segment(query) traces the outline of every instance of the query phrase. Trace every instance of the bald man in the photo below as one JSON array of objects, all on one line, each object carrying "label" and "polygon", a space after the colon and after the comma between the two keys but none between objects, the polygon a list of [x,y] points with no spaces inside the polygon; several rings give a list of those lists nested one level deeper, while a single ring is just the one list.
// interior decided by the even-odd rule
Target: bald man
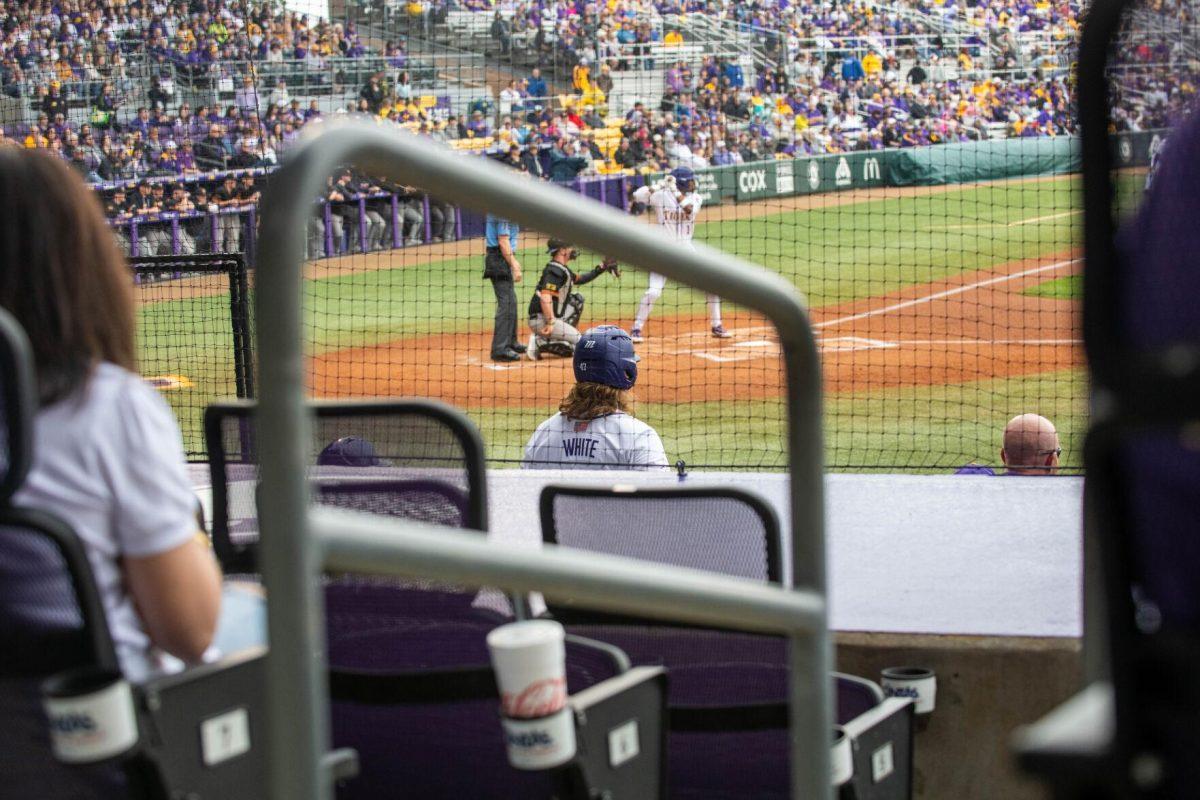
[{"label": "bald man", "polygon": [[1007,474],[1012,475],[1044,476],[1054,474],[1058,467],[1061,448],[1058,435],[1054,426],[1048,419],[1034,413],[1025,413],[1012,418],[1005,427],[1001,455]]}]

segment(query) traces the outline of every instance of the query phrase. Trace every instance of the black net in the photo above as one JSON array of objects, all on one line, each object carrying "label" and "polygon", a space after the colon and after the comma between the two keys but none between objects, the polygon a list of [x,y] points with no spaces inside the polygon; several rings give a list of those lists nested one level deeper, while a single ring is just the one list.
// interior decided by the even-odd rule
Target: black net
[{"label": "black net", "polygon": [[[1062,469],[1079,470],[1086,391],[1078,323],[1081,200],[1072,67],[1082,4],[1073,0],[1029,4],[905,3],[866,8],[788,4],[644,4],[632,15],[568,4],[549,14],[539,4],[335,3],[334,21],[286,25],[266,58],[244,36],[219,44],[216,61],[149,57],[145,37],[129,35],[113,109],[98,109],[95,133],[111,164],[80,165],[101,193],[122,245],[136,255],[237,252],[253,261],[265,188],[302,128],[342,114],[415,133],[470,159],[495,158],[563,188],[562,202],[587,215],[599,204],[661,221],[644,194],[679,168],[690,169],[700,204],[683,239],[708,245],[776,272],[807,296],[819,335],[825,382],[825,461],[833,470],[950,472],[971,462],[997,469],[1003,427],[1016,415],[1035,412],[1053,421],[1063,440]],[[465,408],[486,435],[491,464],[516,466],[533,429],[554,411],[573,381],[563,335],[530,325],[534,289],[547,259],[544,231],[525,231],[514,246],[526,277],[501,291],[484,279],[487,214],[502,218],[505,208],[469,209],[446,202],[433,187],[410,186],[346,164],[328,178],[305,227],[311,389],[321,397],[431,396]],[[761,317],[642,272],[584,286],[580,330],[605,323],[638,330],[645,371],[636,391],[639,415],[661,434],[669,460],[709,469],[785,470],[783,379],[774,331]],[[1138,12],[1150,39],[1129,37],[1126,60],[1166,75],[1162,89],[1136,76],[1121,85],[1130,118],[1119,122],[1113,143],[1137,170],[1148,161],[1162,118],[1149,112],[1159,94],[1190,96],[1191,20],[1187,4],[1166,2]],[[213,367],[215,346],[195,346],[153,372],[192,432],[193,407],[171,375],[192,380]],[[216,331],[226,310],[180,297],[177,312],[163,318],[169,339],[183,326]],[[7,133],[36,147],[41,138],[32,110]],[[72,102],[93,103],[95,86],[67,79],[62,90]],[[141,175],[168,186],[139,200]],[[604,253],[583,253],[574,266],[586,272]],[[18,80],[16,91],[41,98],[36,81]],[[661,220],[673,236],[679,220]]]},{"label": "black net", "polygon": [[217,399],[253,396],[252,324],[248,274],[241,256],[206,255],[133,259],[137,314],[138,366],[145,380],[160,391],[176,414],[183,435],[185,451],[190,460],[206,460],[203,432],[203,410]]}]

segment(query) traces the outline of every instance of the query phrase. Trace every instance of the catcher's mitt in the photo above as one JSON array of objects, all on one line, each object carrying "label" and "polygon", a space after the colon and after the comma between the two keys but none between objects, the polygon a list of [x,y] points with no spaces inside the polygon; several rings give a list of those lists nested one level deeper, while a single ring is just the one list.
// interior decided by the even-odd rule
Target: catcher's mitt
[{"label": "catcher's mitt", "polygon": [[598,265],[598,269],[602,272],[610,272],[615,278],[620,279],[621,275],[621,271],[618,262],[612,258],[606,258]]}]

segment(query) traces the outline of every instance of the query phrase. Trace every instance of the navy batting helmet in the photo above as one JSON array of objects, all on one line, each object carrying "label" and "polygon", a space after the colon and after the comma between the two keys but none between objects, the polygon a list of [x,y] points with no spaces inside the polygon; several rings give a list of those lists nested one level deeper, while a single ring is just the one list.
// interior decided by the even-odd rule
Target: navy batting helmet
[{"label": "navy batting helmet", "polygon": [[317,459],[317,466],[362,467],[380,466],[384,463],[377,457],[375,449],[371,442],[354,436],[348,436],[337,439],[322,450]]},{"label": "navy batting helmet", "polygon": [[695,190],[695,174],[691,168],[685,166],[681,166],[674,169],[670,174],[675,180],[676,187],[683,193],[688,193]]},{"label": "navy batting helmet", "polygon": [[574,374],[577,381],[598,383],[622,390],[629,390],[636,383],[638,358],[634,352],[633,343],[628,333],[617,326],[606,325],[594,328],[586,332],[575,346],[573,361]]}]

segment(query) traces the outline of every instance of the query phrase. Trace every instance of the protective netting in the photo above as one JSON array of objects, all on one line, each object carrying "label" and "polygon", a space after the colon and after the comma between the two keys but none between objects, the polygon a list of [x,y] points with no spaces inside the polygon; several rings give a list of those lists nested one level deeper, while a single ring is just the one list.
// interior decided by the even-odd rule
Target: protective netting
[{"label": "protective netting", "polygon": [[133,259],[133,278],[136,284],[138,366],[145,380],[160,391],[178,417],[188,458],[204,461],[203,410],[217,399],[253,395],[253,365],[251,335],[251,307],[246,266],[239,255],[200,255],[168,257],[145,257]]},{"label": "protective netting", "polygon": [[[681,165],[693,169],[700,200],[692,239],[777,271],[807,296],[819,335],[825,375],[826,462],[832,469],[951,471],[971,462],[998,469],[1004,424],[1019,413],[1039,413],[1058,426],[1064,469],[1079,468],[1086,391],[1078,327],[1081,200],[1072,77],[1080,4],[1064,0],[1022,10],[1009,3],[863,8],[781,6],[747,12],[746,4],[710,3],[683,16],[670,3],[643,8],[629,31],[610,14],[484,4],[478,9],[424,3],[414,15],[383,4],[351,4],[332,40],[353,42],[326,57],[225,60],[209,69],[177,67],[163,113],[171,123],[203,106],[206,117],[185,126],[207,170],[170,177],[189,198],[178,220],[113,213],[128,247],[158,252],[254,250],[261,190],[300,128],[331,116],[356,113],[433,139],[469,158],[505,159],[563,187],[563,201],[589,214],[587,199],[629,211],[638,191]],[[335,173],[314,205],[306,235],[312,393],[325,398],[430,395],[464,407],[484,432],[492,465],[515,466],[536,426],[551,415],[574,381],[567,360],[550,348],[541,361],[510,361],[493,347],[494,286],[484,276],[486,215],[444,203],[434,187],[403,186],[350,168]],[[587,299],[577,329],[605,323],[641,329],[637,415],[661,435],[668,461],[711,470],[784,468],[782,382],[778,346],[766,322],[725,302],[718,311],[702,294],[628,270],[618,282],[607,274],[579,291]],[[1130,67],[1170,75],[1166,103],[1192,91],[1185,77],[1191,53],[1171,16],[1190,15],[1190,6],[1170,2],[1135,18],[1162,46],[1131,36]],[[1134,184],[1159,144],[1167,116],[1147,112],[1160,91],[1140,79],[1123,84],[1117,102],[1130,113],[1112,137]],[[526,348],[534,288],[548,259],[544,232],[525,230],[515,244],[525,278],[515,285],[517,347]],[[570,267],[586,273],[604,255],[584,252]],[[129,110],[116,112],[122,126],[141,126]],[[125,206],[157,207],[150,201],[122,195]],[[110,202],[119,180],[100,184]]]}]

